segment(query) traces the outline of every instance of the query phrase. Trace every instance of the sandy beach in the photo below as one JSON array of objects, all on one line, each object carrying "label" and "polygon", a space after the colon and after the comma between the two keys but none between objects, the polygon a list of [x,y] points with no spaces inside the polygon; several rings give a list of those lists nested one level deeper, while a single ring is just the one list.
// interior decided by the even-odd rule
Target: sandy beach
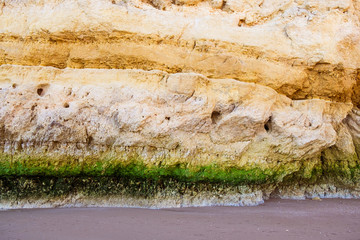
[{"label": "sandy beach", "polygon": [[171,240],[184,239],[193,240],[208,239],[268,239],[327,239],[360,240],[360,200],[326,199],[321,201],[311,200],[283,200],[273,199],[255,207],[209,207],[164,209],[116,208],[68,208],[46,209],[24,209],[0,211],[0,240],[38,240],[47,239],[58,240],[74,239],[78,240],[137,239]]}]

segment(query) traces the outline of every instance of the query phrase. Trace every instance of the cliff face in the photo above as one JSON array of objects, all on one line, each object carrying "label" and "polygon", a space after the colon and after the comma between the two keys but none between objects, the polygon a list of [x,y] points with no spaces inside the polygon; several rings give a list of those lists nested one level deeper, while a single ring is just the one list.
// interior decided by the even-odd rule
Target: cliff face
[{"label": "cliff face", "polygon": [[174,0],[122,1],[116,0],[78,1],[56,0],[2,0],[0,4],[0,180],[2,205],[8,207],[20,202],[42,204],[50,202],[54,204],[97,204],[106,196],[109,205],[129,205],[137,198],[136,204],[148,206],[204,205],[211,204],[252,204],[260,202],[271,195],[283,197],[360,197],[360,34],[360,0],[237,0],[225,1]]}]

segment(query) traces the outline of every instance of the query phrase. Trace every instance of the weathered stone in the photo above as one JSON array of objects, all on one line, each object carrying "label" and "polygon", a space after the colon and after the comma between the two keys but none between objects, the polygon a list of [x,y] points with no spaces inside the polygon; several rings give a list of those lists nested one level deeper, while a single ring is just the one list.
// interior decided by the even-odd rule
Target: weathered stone
[{"label": "weathered stone", "polygon": [[[17,174],[37,172],[68,178],[63,171],[89,164],[94,174],[101,165],[105,174],[113,164],[107,156],[124,164],[131,162],[144,164],[150,170],[154,167],[166,172],[164,176],[178,181],[173,185],[160,185],[152,181],[148,186],[167,189],[151,196],[160,199],[156,194],[168,194],[176,187],[176,196],[203,192],[209,203],[217,204],[237,198],[240,205],[260,202],[272,194],[287,197],[359,196],[360,162],[360,119],[359,115],[360,97],[360,0],[333,1],[297,0],[231,0],[227,1],[201,0],[130,0],[28,1],[1,0],[0,8],[0,157],[1,170],[6,178],[8,171],[19,178],[18,183],[32,182],[32,176]],[[219,168],[217,181],[232,185],[215,191],[220,195],[228,191],[230,197],[218,197],[211,203],[211,191],[205,187],[221,188],[222,185],[212,185],[212,167]],[[179,191],[184,182],[200,189]],[[191,197],[180,204],[191,205],[202,201]],[[167,176],[166,168],[180,169],[180,176],[174,170]],[[193,179],[188,171],[200,168]],[[37,179],[50,187],[54,184],[45,179]],[[45,156],[47,160],[40,167],[40,159]],[[209,178],[196,178],[203,173]],[[245,189],[233,190],[240,185]],[[15,156],[28,156],[29,160]],[[238,175],[230,174],[232,168]],[[178,205],[174,197],[172,204]]]}]

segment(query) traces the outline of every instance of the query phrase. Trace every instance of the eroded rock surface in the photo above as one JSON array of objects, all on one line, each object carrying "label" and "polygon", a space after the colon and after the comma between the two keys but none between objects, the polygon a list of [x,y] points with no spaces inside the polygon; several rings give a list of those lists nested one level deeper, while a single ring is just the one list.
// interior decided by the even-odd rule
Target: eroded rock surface
[{"label": "eroded rock surface", "polygon": [[[360,4],[358,0],[334,1],[291,0],[171,1],[165,0],[95,1],[81,0],[77,1],[57,0],[29,1],[2,0],[0,4],[0,115],[1,185],[9,184],[8,177],[17,177],[18,184],[13,189],[23,189],[27,177],[34,186],[55,184],[43,179],[32,179],[40,176],[55,177],[54,172],[70,163],[67,169],[82,166],[78,172],[64,176],[84,177],[84,164],[100,166],[95,175],[107,174],[107,169],[114,162],[105,160],[108,155],[117,163],[139,162],[148,168],[172,167],[195,172],[196,177],[174,171],[162,173],[161,181],[175,178],[174,188],[195,182],[214,184],[217,192],[216,200],[207,202],[215,204],[227,204],[221,196],[231,192],[231,204],[251,202],[246,196],[254,195],[258,202],[272,194],[285,197],[328,196],[359,197],[360,109]],[[201,190],[187,187],[169,199],[187,196],[180,205],[200,205],[201,194],[207,199],[211,198],[211,187]],[[261,174],[254,174],[226,175],[230,168],[239,171],[260,170]],[[156,199],[168,199],[169,193],[155,190]],[[221,172],[215,177],[202,168],[213,167]],[[158,189],[172,189],[162,182]],[[136,183],[130,183],[123,188],[133,189]],[[75,197],[79,190],[65,193]],[[6,191],[11,192],[13,187],[8,186]]]}]

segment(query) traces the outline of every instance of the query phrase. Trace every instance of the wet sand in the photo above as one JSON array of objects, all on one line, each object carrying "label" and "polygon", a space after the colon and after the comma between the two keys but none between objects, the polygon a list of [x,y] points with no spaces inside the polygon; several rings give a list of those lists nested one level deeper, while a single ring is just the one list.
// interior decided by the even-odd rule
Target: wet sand
[{"label": "wet sand", "polygon": [[322,201],[306,200],[301,201],[291,200],[270,200],[259,206],[253,207],[211,207],[164,209],[157,210],[133,208],[69,208],[47,209],[28,209],[0,211],[0,240],[7,240],[51,240],[65,240],[69,239],[78,240],[105,240],[109,239],[144,240],[151,239],[158,240],[227,239],[255,239],[260,240],[265,239],[269,240],[294,239],[325,239],[360,240],[360,200],[327,199]]}]

